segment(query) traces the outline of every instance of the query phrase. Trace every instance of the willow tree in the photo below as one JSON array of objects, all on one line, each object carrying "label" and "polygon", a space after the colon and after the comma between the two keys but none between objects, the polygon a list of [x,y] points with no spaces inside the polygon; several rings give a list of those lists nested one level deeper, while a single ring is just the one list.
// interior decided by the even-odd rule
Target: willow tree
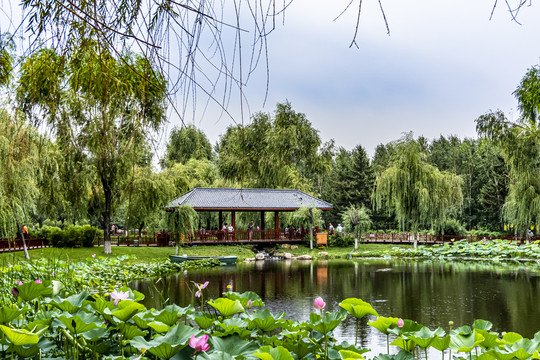
[{"label": "willow tree", "polygon": [[506,163],[509,167],[509,174],[510,180],[508,193],[503,210],[504,217],[510,222],[516,225],[522,234],[527,235],[529,226],[533,225],[540,226],[540,179],[538,175],[540,168],[540,66],[534,66],[527,71],[514,93],[518,101],[518,105],[521,115],[517,121],[513,122],[507,119],[501,111],[493,112],[480,116],[476,121],[478,133],[492,140],[500,147]]},{"label": "willow tree", "polygon": [[373,193],[374,204],[379,209],[384,209],[389,212],[394,212],[399,219],[403,218],[409,225],[414,237],[414,246],[417,247],[417,234],[420,225],[435,227],[442,227],[449,212],[461,206],[463,200],[462,189],[462,179],[457,175],[440,171],[435,167],[427,163],[425,154],[421,151],[421,147],[412,137],[412,133],[408,133],[396,143],[395,152],[388,168],[377,176]]},{"label": "willow tree", "polygon": [[35,129],[27,125],[22,117],[10,115],[6,110],[0,108],[0,237],[12,237],[20,232],[22,238],[25,257],[29,259],[26,243],[22,231],[22,223],[30,218],[31,213],[35,207],[35,199],[39,193],[36,186],[35,177],[38,166],[38,153],[37,149],[38,135]]},{"label": "willow tree", "polygon": [[313,249],[313,228],[314,224],[319,227],[321,220],[322,211],[313,207],[302,206],[292,214],[293,225],[299,226],[300,225],[305,226],[309,226],[310,232],[309,230],[310,236],[310,249]]},{"label": "willow tree", "polygon": [[173,231],[176,235],[176,242],[175,240],[176,248],[176,255],[180,254],[179,253],[179,247],[181,244],[181,238],[189,234],[193,233],[195,227],[198,222],[198,215],[196,211],[190,206],[185,205],[181,206],[166,211],[165,219],[168,229]]},{"label": "willow tree", "polygon": [[220,140],[218,147],[218,164],[221,174],[228,180],[235,181],[245,186],[260,188],[295,188],[310,192],[319,177],[330,171],[333,142],[323,144],[318,132],[304,114],[294,111],[290,102],[278,103],[274,114],[258,113],[254,115],[250,124],[245,126],[240,125],[230,126]]},{"label": "willow tree", "polygon": [[18,104],[28,117],[40,124],[43,118],[50,127],[62,152],[80,154],[76,159],[86,165],[94,174],[92,190],[95,205],[99,213],[99,220],[104,231],[104,253],[111,253],[110,232],[111,216],[118,204],[125,187],[139,147],[147,141],[151,133],[159,128],[165,119],[165,101],[166,87],[164,79],[146,59],[136,54],[123,54],[120,61],[97,42],[87,38],[72,52],[61,54],[52,49],[42,49],[25,60],[21,66],[21,73],[17,93]]},{"label": "willow tree", "polygon": [[354,233],[355,235],[355,249],[359,248],[358,247],[358,238],[368,230],[372,225],[372,223],[369,210],[363,205],[361,206],[352,204],[345,209],[342,213],[342,221],[345,225],[345,229]]},{"label": "willow tree", "polygon": [[173,165],[178,162],[185,164],[191,159],[200,160],[211,160],[213,156],[212,147],[205,133],[201,130],[192,125],[179,128],[174,128],[171,132],[167,146],[165,155],[161,162],[162,167],[170,168]]}]

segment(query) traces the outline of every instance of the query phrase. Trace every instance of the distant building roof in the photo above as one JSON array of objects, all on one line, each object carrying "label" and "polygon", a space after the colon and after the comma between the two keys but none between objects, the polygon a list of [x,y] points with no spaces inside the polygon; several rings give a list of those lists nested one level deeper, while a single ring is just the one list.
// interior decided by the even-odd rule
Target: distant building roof
[{"label": "distant building roof", "polygon": [[177,199],[170,202],[166,207],[170,209],[184,205],[189,205],[196,210],[221,210],[254,211],[268,210],[275,211],[293,211],[298,209],[303,206],[312,207],[323,210],[328,210],[332,209],[332,204],[319,199],[299,190],[291,189],[247,189],[225,188],[194,188]]}]

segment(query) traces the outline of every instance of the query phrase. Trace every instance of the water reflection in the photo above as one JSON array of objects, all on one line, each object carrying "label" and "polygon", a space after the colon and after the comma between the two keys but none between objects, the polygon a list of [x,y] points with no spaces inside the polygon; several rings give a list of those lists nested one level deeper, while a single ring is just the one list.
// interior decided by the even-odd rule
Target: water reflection
[{"label": "water reflection", "polygon": [[[315,262],[285,261],[242,264],[177,274],[156,282],[140,281],[132,284],[133,288],[145,294],[145,306],[157,308],[161,306],[160,296],[182,306],[197,302],[193,282],[202,283],[210,280],[210,284],[205,290],[205,298],[217,298],[231,285],[234,291],[242,292],[250,290],[260,295],[269,310],[274,313],[285,312],[289,318],[306,321],[313,310],[313,300],[318,296],[323,296],[329,311],[337,310],[340,301],[351,296],[371,303],[380,315],[408,318],[434,329],[439,326],[448,331],[448,321],[452,320],[456,326],[467,325],[480,318],[493,322],[495,331],[514,331],[530,338],[540,329],[540,307],[539,270],[528,267],[509,267],[502,264],[484,265],[478,263],[396,261],[364,261],[333,260]],[[362,346],[373,349],[375,354],[386,351],[386,337],[366,324],[369,319],[363,319],[359,337]],[[355,320],[348,319],[334,332],[339,339],[354,342]]]}]

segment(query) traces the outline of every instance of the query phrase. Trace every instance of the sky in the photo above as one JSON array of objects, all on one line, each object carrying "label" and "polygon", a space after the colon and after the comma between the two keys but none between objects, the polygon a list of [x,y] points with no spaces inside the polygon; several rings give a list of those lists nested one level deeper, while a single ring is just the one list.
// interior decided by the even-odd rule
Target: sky
[{"label": "sky", "polygon": [[[382,0],[390,31],[388,36],[377,0],[364,0],[357,40],[358,47],[350,47],[355,28],[356,9],[349,9],[340,19],[334,20],[345,8],[349,1],[294,0],[279,21],[276,29],[268,38],[269,88],[265,104],[266,85],[264,76],[253,76],[244,89],[249,108],[244,103],[244,113],[273,112],[277,103],[288,100],[296,111],[305,114],[325,142],[333,138],[336,144],[349,150],[361,144],[371,157],[377,145],[399,139],[406,131],[432,139],[441,136],[476,137],[475,119],[488,111],[500,109],[511,119],[519,116],[513,92],[529,67],[540,63],[540,6],[536,3],[522,9],[518,17],[519,24],[513,21],[503,2],[499,2],[490,21],[493,0],[406,0]],[[219,107],[211,105],[184,121],[202,129],[214,144],[233,121],[228,116],[222,116]],[[232,100],[228,109],[237,122],[241,122],[239,101]],[[180,120],[172,115],[167,129],[180,124]],[[249,122],[249,116],[243,115],[244,124]],[[267,68],[261,67],[259,73],[265,74]]]},{"label": "sky", "polygon": [[[512,94],[529,67],[540,63],[540,6],[536,1],[522,9],[518,17],[519,24],[512,20],[504,2],[500,0],[490,20],[495,0],[381,0],[390,30],[389,36],[377,0],[363,0],[356,46],[350,47],[355,29],[358,0],[353,0],[353,6],[336,20],[351,0],[292,0],[284,14],[276,17],[276,28],[268,37],[268,68],[261,64],[243,88],[246,101],[240,102],[237,90],[233,90],[227,109],[231,116],[224,115],[222,109],[211,100],[208,104],[199,91],[195,113],[187,109],[183,117],[184,123],[196,125],[205,132],[212,144],[217,142],[228,126],[235,123],[250,123],[250,114],[261,111],[271,113],[279,102],[289,101],[295,111],[304,113],[325,142],[333,139],[337,145],[349,150],[360,144],[371,157],[377,145],[399,139],[406,132],[432,139],[441,136],[476,137],[475,119],[491,110],[502,110],[510,119],[518,117],[517,102]],[[5,31],[10,27],[7,21],[20,11],[14,1],[0,0],[0,30]],[[170,129],[182,124],[180,118],[170,107],[168,124],[158,139],[157,152],[163,154]],[[177,94],[176,108],[182,108],[181,94]],[[254,35],[247,26],[244,38]],[[269,76],[268,92],[266,81],[267,69]]]}]

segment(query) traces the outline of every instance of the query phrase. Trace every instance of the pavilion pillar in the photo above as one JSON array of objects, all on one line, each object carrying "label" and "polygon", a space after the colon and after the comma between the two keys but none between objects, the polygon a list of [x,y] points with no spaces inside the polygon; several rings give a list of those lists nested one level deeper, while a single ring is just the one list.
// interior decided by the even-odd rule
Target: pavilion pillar
[{"label": "pavilion pillar", "polygon": [[236,240],[236,212],[234,211],[231,212],[232,218],[232,224],[233,230],[232,239],[233,241]]},{"label": "pavilion pillar", "polygon": [[279,240],[279,215],[278,211],[275,211],[275,239],[278,240]]},{"label": "pavilion pillar", "polygon": [[221,230],[223,225],[223,214],[221,210],[220,210],[218,214],[218,230]]},{"label": "pavilion pillar", "polygon": [[260,213],[260,217],[261,227],[260,225],[261,230],[265,230],[265,213],[266,212],[262,211]]}]

